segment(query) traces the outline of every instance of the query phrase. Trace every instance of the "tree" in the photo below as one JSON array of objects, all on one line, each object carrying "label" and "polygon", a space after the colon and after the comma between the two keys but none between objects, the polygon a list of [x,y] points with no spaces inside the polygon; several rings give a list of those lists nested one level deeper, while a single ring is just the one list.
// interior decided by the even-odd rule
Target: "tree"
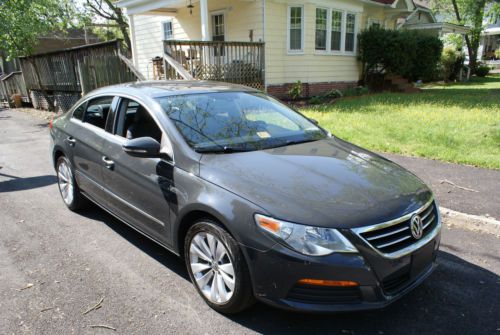
[{"label": "tree", "polygon": [[95,21],[96,18],[104,19],[109,23],[114,23],[119,30],[128,49],[131,50],[131,41],[129,35],[129,28],[128,21],[126,17],[123,13],[121,8],[117,7],[115,3],[111,0],[86,0],[85,6],[90,10],[91,21]]},{"label": "tree", "polygon": [[[467,47],[469,56],[469,64],[473,71],[477,68],[478,52],[481,38],[481,34],[484,28],[485,17],[491,17],[498,6],[498,0],[432,0],[430,4],[433,10],[442,16],[446,19],[456,23],[463,24],[470,26],[471,30],[465,37]],[[486,8],[491,8],[487,12]]]},{"label": "tree", "polygon": [[[0,0],[0,47],[5,53],[8,59],[16,58],[20,56],[28,56],[32,54],[35,46],[38,44],[38,37],[53,31],[64,32],[71,24],[71,20],[73,9],[72,2],[68,0]],[[42,81],[40,75],[36,62],[31,59],[30,60],[38,85],[49,104],[49,109],[53,110],[55,106],[52,105]]]},{"label": "tree", "polygon": [[0,0],[0,47],[6,54],[8,59],[30,55],[38,42],[38,36],[54,31],[65,31],[70,25],[70,18],[73,11],[71,2],[67,0],[62,1],[58,0]]}]

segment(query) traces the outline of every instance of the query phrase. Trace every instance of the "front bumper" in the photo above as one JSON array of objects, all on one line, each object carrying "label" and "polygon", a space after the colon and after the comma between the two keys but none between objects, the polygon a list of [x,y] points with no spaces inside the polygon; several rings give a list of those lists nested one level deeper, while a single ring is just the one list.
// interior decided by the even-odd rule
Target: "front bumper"
[{"label": "front bumper", "polygon": [[[322,257],[313,257],[300,254],[279,244],[270,250],[263,253],[249,248],[244,251],[250,259],[249,263],[256,298],[268,304],[284,309],[315,312],[336,312],[381,309],[400,298],[423,282],[433,271],[436,267],[436,258],[440,241],[440,231],[428,243],[409,254],[396,259],[383,258],[360,240],[353,239],[361,254],[346,254],[338,253]],[[299,280],[304,278],[343,281],[354,281],[359,283],[359,287],[347,287],[329,288],[296,284]]]}]

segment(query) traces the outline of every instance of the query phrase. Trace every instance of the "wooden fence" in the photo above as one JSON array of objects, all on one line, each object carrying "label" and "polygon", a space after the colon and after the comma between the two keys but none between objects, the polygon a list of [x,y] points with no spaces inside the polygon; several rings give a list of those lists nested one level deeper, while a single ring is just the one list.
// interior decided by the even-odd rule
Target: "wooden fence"
[{"label": "wooden fence", "polygon": [[11,74],[0,76],[0,101],[4,101],[7,102],[11,99],[13,95],[20,95],[27,100],[28,94],[25,86],[23,77],[21,72],[12,72]]},{"label": "wooden fence", "polygon": [[[125,61],[120,51],[120,40],[99,43],[66,49],[53,52],[20,58],[21,66],[27,90],[32,92],[32,97],[40,96],[39,92],[49,92],[51,96],[69,96],[78,97],[94,89],[114,84],[144,80],[141,75],[130,62]],[[63,111],[68,108],[64,106]],[[37,106],[36,102],[32,103]]]},{"label": "wooden fence", "polygon": [[[264,89],[264,43],[258,42],[188,41],[184,40],[168,40],[164,42],[165,55],[183,67],[192,78],[202,80],[212,80],[221,81],[245,85],[260,89]],[[177,79],[186,77],[178,69],[168,62],[165,62],[165,71],[164,75],[165,79]]]}]

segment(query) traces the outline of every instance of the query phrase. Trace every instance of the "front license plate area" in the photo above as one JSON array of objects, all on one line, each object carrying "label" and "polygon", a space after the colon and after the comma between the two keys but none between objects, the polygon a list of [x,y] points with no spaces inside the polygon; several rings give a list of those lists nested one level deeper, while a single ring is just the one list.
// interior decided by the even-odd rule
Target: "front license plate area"
[{"label": "front license plate area", "polygon": [[416,251],[412,254],[411,267],[411,277],[414,278],[416,277],[426,270],[432,265],[433,259],[433,254],[435,243],[435,241],[432,241],[420,249]]}]

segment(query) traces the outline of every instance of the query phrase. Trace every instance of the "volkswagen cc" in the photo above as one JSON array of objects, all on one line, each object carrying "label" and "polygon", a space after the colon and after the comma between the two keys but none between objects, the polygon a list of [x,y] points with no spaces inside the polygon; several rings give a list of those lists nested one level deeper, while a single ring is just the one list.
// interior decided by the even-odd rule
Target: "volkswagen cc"
[{"label": "volkswagen cc", "polygon": [[62,199],[70,210],[80,210],[90,201],[185,260],[187,270],[196,290],[209,306],[222,313],[236,313],[248,307],[256,300],[289,310],[324,312],[365,310],[382,308],[416,287],[433,271],[440,240],[441,221],[437,204],[430,189],[418,178],[393,162],[332,135],[310,119],[263,93],[246,87],[212,82],[188,81],[157,81],[112,86],[96,90],[82,98],[71,110],[54,121],[51,128],[52,158]]}]

